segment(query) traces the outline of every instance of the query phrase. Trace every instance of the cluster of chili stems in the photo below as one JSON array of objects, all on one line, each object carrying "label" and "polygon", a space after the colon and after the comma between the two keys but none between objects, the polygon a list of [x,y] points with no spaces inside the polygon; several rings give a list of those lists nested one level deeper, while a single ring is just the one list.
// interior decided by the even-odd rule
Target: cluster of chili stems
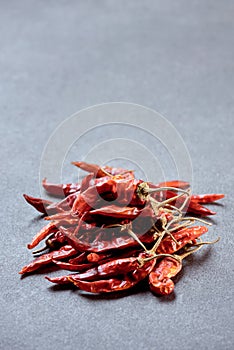
[{"label": "cluster of chili stems", "polygon": [[[203,242],[200,237],[209,230],[204,225],[194,226],[196,221],[210,225],[200,217],[216,214],[202,205],[223,198],[223,194],[192,195],[189,183],[178,180],[155,184],[136,179],[133,171],[106,166],[101,167],[83,162],[74,162],[73,164],[90,173],[80,183],[62,184],[52,184],[43,179],[43,187],[48,193],[57,197],[64,197],[58,202],[53,202],[24,195],[26,201],[47,217],[43,218],[49,222],[33,239],[28,248],[33,250],[42,240],[46,239],[46,247],[33,252],[35,259],[21,270],[20,274],[30,273],[50,264],[54,264],[59,268],[72,271],[70,274],[58,277],[46,278],[53,283],[62,284],[73,284],[82,290],[94,293],[101,293],[125,290],[134,286],[142,280],[148,279],[150,288],[153,293],[160,295],[169,295],[174,289],[174,283],[172,279],[181,271],[183,259],[206,244],[214,243],[219,240],[211,242]],[[196,217],[188,216],[188,213],[197,215]]]}]

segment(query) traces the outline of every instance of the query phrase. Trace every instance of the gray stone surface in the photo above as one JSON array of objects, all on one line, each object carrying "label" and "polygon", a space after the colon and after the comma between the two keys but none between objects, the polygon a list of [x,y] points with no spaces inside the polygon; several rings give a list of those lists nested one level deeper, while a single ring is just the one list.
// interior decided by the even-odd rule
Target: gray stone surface
[{"label": "gray stone surface", "polygon": [[[149,349],[233,349],[233,211],[234,207],[233,192],[234,39],[234,1],[183,1],[126,1],[1,1],[0,3],[0,76],[1,198],[1,287],[0,348],[8,350],[21,349]],[[23,201],[22,192],[39,196],[39,163],[44,146],[54,129],[68,116],[80,109],[95,104],[110,101],[123,101],[139,103],[155,109],[167,117],[180,132],[189,150],[193,164],[194,188],[197,192],[225,192],[227,196],[222,205],[215,206],[218,212],[208,236],[211,240],[220,234],[222,240],[211,249],[205,248],[202,253],[188,260],[182,276],[176,284],[175,295],[169,298],[155,298],[147,289],[139,290],[117,297],[82,296],[75,290],[56,290],[43,278],[44,274],[33,275],[21,280],[17,273],[20,268],[32,258],[25,245],[42,225],[38,215]]]}]

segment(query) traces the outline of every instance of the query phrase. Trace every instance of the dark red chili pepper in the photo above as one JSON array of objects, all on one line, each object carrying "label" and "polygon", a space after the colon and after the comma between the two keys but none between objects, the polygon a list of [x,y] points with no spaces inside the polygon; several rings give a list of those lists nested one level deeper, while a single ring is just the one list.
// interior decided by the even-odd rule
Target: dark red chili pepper
[{"label": "dark red chili pepper", "polygon": [[53,251],[49,253],[43,255],[37,258],[29,264],[22,268],[22,270],[18,273],[23,274],[28,273],[36,270],[45,265],[47,265],[56,259],[62,259],[67,258],[73,255],[77,254],[77,251],[69,245],[65,245],[67,246],[62,247],[57,251]]},{"label": "dark red chili pepper", "polygon": [[23,194],[24,197],[27,202],[31,205],[38,211],[44,214],[45,213],[47,213],[46,208],[54,202],[43,199],[37,198]]},{"label": "dark red chili pepper", "polygon": [[69,263],[74,264],[79,264],[85,262],[87,257],[87,253],[85,252],[81,253],[78,256],[71,259],[69,259]]},{"label": "dark red chili pepper", "polygon": [[[102,253],[110,251],[114,249],[122,249],[136,247],[139,245],[132,237],[119,231],[119,235],[116,234],[116,231],[112,233],[104,231],[104,236],[108,236],[103,240],[103,235],[102,230],[96,231],[97,237],[95,240],[91,241],[83,240],[82,237],[79,238],[75,236],[72,231],[61,226],[60,229],[64,234],[66,236],[67,240],[77,251],[86,252]],[[155,238],[150,232],[147,232],[141,236],[140,235],[140,240],[144,243],[150,243],[154,242]],[[106,239],[109,237],[109,240]]]},{"label": "dark red chili pepper", "polygon": [[[59,268],[79,272],[71,275],[52,278],[47,278],[52,282],[61,284],[70,283],[85,291],[97,293],[118,291],[130,288],[148,276],[151,290],[158,294],[168,295],[174,288],[174,283],[171,279],[180,271],[183,258],[200,248],[201,244],[208,244],[213,242],[197,242],[196,239],[206,232],[207,228],[203,226],[187,227],[193,221],[190,217],[186,223],[182,213],[187,211],[202,216],[216,214],[201,205],[223,198],[223,194],[190,195],[189,183],[177,180],[162,182],[156,185],[135,179],[132,171],[104,166],[103,168],[97,165],[83,162],[74,162],[78,167],[89,172],[80,184],[52,184],[43,179],[43,186],[50,194],[65,196],[63,200],[56,203],[24,195],[26,200],[42,213],[48,215],[44,220],[52,220],[33,239],[28,248],[34,248],[42,239],[46,239],[46,247],[52,251],[42,255],[23,268],[20,273],[26,273],[34,271],[53,262]],[[185,247],[185,254],[177,256],[175,252]],[[45,248],[33,253],[41,253]],[[193,245],[198,248],[190,250]]]},{"label": "dark red chili pepper", "polygon": [[110,261],[100,265],[92,268],[81,274],[77,274],[74,278],[73,276],[73,282],[77,280],[84,280],[89,281],[97,279],[104,277],[109,277],[118,275],[122,274],[126,274],[132,271],[133,271],[139,267],[139,262],[137,257],[129,257],[131,258],[114,259]]},{"label": "dark red chili pepper", "polygon": [[[147,277],[154,267],[155,263],[155,259],[145,262],[141,268],[140,264],[134,271],[124,275],[122,278],[113,278],[104,280],[88,281],[84,281],[80,280],[75,276],[69,277],[72,283],[80,289],[88,292],[95,293],[103,293],[119,291],[128,289],[134,286],[142,280]],[[144,252],[141,256],[145,256]]]},{"label": "dark red chili pepper", "polygon": [[87,256],[87,260],[90,262],[95,263],[107,258],[111,256],[111,254],[101,253],[100,254],[94,253],[89,253]]}]

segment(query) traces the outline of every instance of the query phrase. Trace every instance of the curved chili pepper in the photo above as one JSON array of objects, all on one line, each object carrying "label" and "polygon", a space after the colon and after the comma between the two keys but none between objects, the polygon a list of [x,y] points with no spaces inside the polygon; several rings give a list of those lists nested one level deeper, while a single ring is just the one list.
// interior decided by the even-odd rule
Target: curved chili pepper
[{"label": "curved chili pepper", "polygon": [[69,263],[74,264],[79,264],[85,262],[87,257],[87,253],[85,252],[81,253],[76,257],[71,259],[69,259]]},{"label": "curved chili pepper", "polygon": [[144,263],[143,267],[138,266],[134,271],[129,273],[121,278],[113,278],[105,280],[87,281],[80,280],[76,278],[76,276],[69,277],[69,280],[76,286],[80,289],[88,292],[95,293],[105,293],[119,291],[128,289],[134,286],[142,280],[147,277],[152,270],[155,264],[155,258],[149,261]]},{"label": "curved chili pepper", "polygon": [[22,269],[19,273],[19,274],[23,274],[35,271],[36,270],[45,265],[47,265],[56,259],[60,259],[67,258],[73,255],[77,255],[77,251],[69,245],[67,245],[62,247],[57,251],[53,251],[49,253],[43,255],[37,258],[29,264],[22,268]]},{"label": "curved chili pepper", "polygon": [[171,254],[177,251],[183,247],[189,242],[199,237],[208,231],[207,227],[203,226],[192,226],[194,227],[189,227],[180,229],[177,231],[172,233],[172,234],[176,241],[175,241],[169,236],[165,237],[162,241],[157,249],[157,254]]},{"label": "curved chili pepper", "polygon": [[59,197],[63,197],[63,196],[67,197],[67,196],[80,190],[80,184],[78,183],[60,184],[49,183],[45,177],[42,181],[42,185],[45,190],[52,195]]},{"label": "curved chili pepper", "polygon": [[43,230],[41,230],[35,235],[30,244],[27,245],[28,249],[31,249],[37,246],[40,242],[51,234],[57,231],[58,231],[57,223],[56,221],[51,223],[50,223],[46,226],[41,229]]},{"label": "curved chili pepper", "polygon": [[174,289],[174,283],[171,279],[166,277],[161,280],[159,280],[157,273],[153,272],[151,272],[149,276],[149,282],[150,290],[154,293],[160,295],[168,295],[172,293]]},{"label": "curved chili pepper", "polygon": [[45,214],[47,213],[46,208],[50,205],[54,203],[52,201],[44,200],[46,199],[37,198],[23,194],[24,197],[27,202],[31,205],[38,211],[44,214]]},{"label": "curved chili pepper", "polygon": [[153,271],[149,274],[149,285],[152,292],[161,295],[167,295],[171,293],[174,289],[174,282],[170,279],[175,276],[181,271],[182,267],[182,263],[176,259],[170,257],[166,257],[161,260],[155,267]]},{"label": "curved chili pepper", "polygon": [[138,268],[139,268],[139,262],[138,258],[134,257],[129,258],[115,259],[100,265],[92,268],[81,274],[77,274],[74,278],[73,276],[73,282],[77,280],[83,280],[90,281],[104,277],[109,277],[118,275],[122,274],[126,274]]}]

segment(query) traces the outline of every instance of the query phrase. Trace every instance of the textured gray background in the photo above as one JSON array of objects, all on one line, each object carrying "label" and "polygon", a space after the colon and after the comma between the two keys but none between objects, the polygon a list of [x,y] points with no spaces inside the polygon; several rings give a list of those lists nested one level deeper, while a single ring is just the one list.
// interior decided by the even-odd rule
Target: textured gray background
[{"label": "textured gray background", "polygon": [[[233,248],[233,155],[234,73],[234,1],[207,1],[168,0],[158,1],[2,1],[0,3],[0,77],[1,165],[1,296],[0,339],[1,349],[134,349],[233,349],[233,270],[232,266]],[[208,236],[211,240],[218,235],[222,236],[220,243],[189,260],[176,286],[175,295],[170,298],[156,298],[146,289],[138,290],[120,297],[83,297],[76,291],[51,289],[41,273],[21,280],[16,271],[32,258],[25,246],[32,236],[42,225],[35,211],[23,203],[22,192],[39,195],[39,162],[45,144],[53,130],[68,116],[80,109],[94,104],[110,101],[130,101],[154,108],[164,115],[175,125],[187,144],[192,160],[194,172],[194,187],[197,192],[223,192],[228,194],[222,205],[215,207],[218,212]]]}]

